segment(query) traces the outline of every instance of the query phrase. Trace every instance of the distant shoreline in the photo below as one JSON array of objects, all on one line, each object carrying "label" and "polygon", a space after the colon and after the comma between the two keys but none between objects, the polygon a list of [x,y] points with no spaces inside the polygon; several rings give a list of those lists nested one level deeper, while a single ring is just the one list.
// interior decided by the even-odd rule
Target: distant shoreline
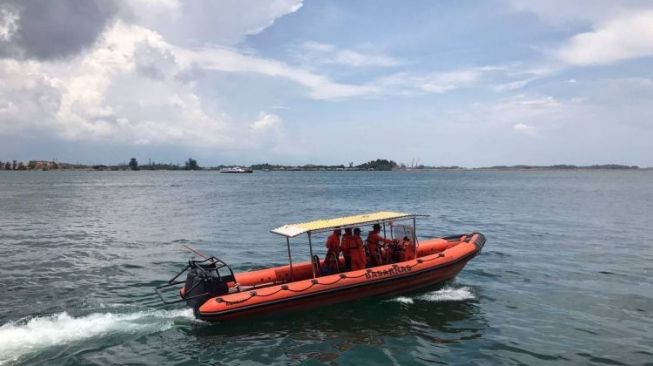
[{"label": "distant shoreline", "polygon": [[356,166],[345,167],[341,165],[330,166],[309,164],[300,166],[259,164],[250,166],[238,165],[223,165],[212,167],[202,167],[196,166],[191,169],[186,166],[167,164],[143,165],[134,169],[125,164],[115,165],[90,165],[37,161],[31,161],[26,164],[21,162],[7,166],[4,162],[0,167],[0,171],[132,171],[136,170],[143,171],[183,171],[194,170],[218,172],[225,169],[243,167],[261,172],[278,171],[286,172],[303,171],[385,171],[408,172],[452,172],[475,171],[571,171],[606,170],[620,171],[627,170],[653,170],[653,167],[642,167],[616,164],[599,164],[586,166],[566,165],[561,164],[544,166],[534,165],[492,166],[488,167],[470,168],[455,166],[434,167],[430,166],[409,167],[399,166],[383,166],[379,168]]},{"label": "distant shoreline", "polygon": [[277,171],[484,171],[524,171],[561,170],[628,170],[653,169],[653,167],[641,168],[636,165],[612,164],[598,164],[579,166],[570,164],[536,165],[521,164],[515,165],[496,165],[487,167],[469,168],[455,165],[445,166],[432,166],[421,164],[397,164],[394,160],[382,159],[373,160],[357,165],[351,162],[346,166],[344,164],[334,165],[311,164],[297,165],[286,165],[265,163],[255,164],[249,166],[241,165],[221,165],[209,167],[201,167],[195,159],[190,158],[181,165],[173,163],[159,163],[149,160],[147,164],[140,165],[135,157],[128,162],[110,165],[70,163],[42,160],[32,160],[25,162],[14,160],[4,162],[0,161],[0,170],[16,170],[20,171],[31,170],[84,170],[99,171],[152,170],[202,170],[226,172]]}]

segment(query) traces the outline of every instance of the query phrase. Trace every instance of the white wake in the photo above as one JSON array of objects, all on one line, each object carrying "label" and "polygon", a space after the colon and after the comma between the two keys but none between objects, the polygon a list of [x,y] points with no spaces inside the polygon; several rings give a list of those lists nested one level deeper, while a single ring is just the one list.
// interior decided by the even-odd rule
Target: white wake
[{"label": "white wake", "polygon": [[433,292],[424,294],[419,296],[418,299],[426,301],[434,302],[453,301],[460,301],[474,299],[475,297],[473,293],[470,288],[466,287],[455,288],[449,287],[445,287],[441,289]]},{"label": "white wake", "polygon": [[397,297],[390,300],[396,302],[398,302],[404,304],[413,304],[414,302],[414,300],[412,298],[403,296],[399,296],[401,297]]},{"label": "white wake", "polygon": [[161,310],[143,311],[123,314],[117,313],[96,313],[80,317],[73,317],[65,312],[45,317],[36,317],[25,321],[11,322],[0,326],[0,366],[18,360],[21,356],[53,346],[57,346],[113,334],[126,334],[151,333],[167,330],[173,326],[175,319],[194,319],[191,308],[181,310]]},{"label": "white wake", "polygon": [[398,302],[404,304],[413,304],[417,300],[432,302],[457,301],[462,301],[476,298],[470,288],[466,287],[455,288],[447,286],[439,290],[420,295],[413,298],[404,296],[400,296],[392,299],[390,301]]}]

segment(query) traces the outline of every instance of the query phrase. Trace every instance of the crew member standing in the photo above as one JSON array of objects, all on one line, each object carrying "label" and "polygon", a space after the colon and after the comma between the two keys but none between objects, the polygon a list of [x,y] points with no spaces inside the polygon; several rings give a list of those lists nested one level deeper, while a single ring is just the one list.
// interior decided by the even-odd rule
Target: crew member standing
[{"label": "crew member standing", "polygon": [[362,239],[360,236],[360,229],[355,227],[353,237],[350,243],[351,262],[352,270],[358,270],[366,268],[366,258],[365,251]]},{"label": "crew member standing", "polygon": [[341,251],[341,229],[337,229],[327,238],[326,245],[327,251],[325,261],[326,266],[330,268],[331,272],[339,272],[339,255]]},{"label": "crew member standing", "polygon": [[341,243],[341,248],[345,262],[345,271],[349,271],[352,269],[351,264],[351,243],[353,239],[352,230],[351,228],[344,228],[345,232],[342,236]]},{"label": "crew member standing", "polygon": [[381,230],[381,224],[373,224],[373,230],[368,233],[367,241],[368,249],[370,254],[372,266],[377,266],[383,264],[382,261],[383,256],[381,254],[379,250],[379,243],[381,242],[387,244],[392,243],[392,240],[386,239],[379,234]]}]

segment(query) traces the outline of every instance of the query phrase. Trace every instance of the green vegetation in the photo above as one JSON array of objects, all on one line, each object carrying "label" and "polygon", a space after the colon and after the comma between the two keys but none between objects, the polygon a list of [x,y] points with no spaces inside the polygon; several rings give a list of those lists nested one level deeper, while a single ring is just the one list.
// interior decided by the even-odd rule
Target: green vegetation
[{"label": "green vegetation", "polygon": [[280,165],[273,165],[268,163],[265,163],[261,164],[255,164],[250,166],[251,169],[254,170],[281,170],[279,169],[283,167]]},{"label": "green vegetation", "polygon": [[189,158],[188,161],[185,162],[185,165],[184,170],[199,170],[202,169],[198,166],[197,161],[191,158]]},{"label": "green vegetation", "polygon": [[[581,166],[562,164],[542,166],[534,165],[514,165],[510,166],[502,165],[469,169],[458,166],[429,166],[421,164],[415,165],[398,164],[392,160],[382,159],[376,159],[356,166],[351,162],[346,166],[342,164],[334,165],[311,164],[299,165],[286,165],[263,163],[250,165],[250,169],[260,171],[359,171],[363,170],[384,171],[394,170],[409,171],[421,171],[436,170],[440,171],[453,170],[503,170],[507,171],[522,170],[630,170],[641,169],[637,166],[609,164]],[[91,165],[63,163],[53,161],[33,160],[25,163],[16,160],[0,162],[0,170],[94,170],[103,171],[108,170],[112,171],[127,170],[218,170],[225,168],[239,166],[246,167],[242,165],[221,165],[202,168],[195,159],[189,158],[183,165],[171,163],[159,163],[151,162],[141,166],[135,158],[131,158],[128,163],[123,163],[115,165],[105,165],[101,164]]]},{"label": "green vegetation", "polygon": [[381,159],[376,160],[372,161],[356,166],[359,168],[365,170],[370,170],[389,171],[394,169],[398,167],[397,163],[391,160]]},{"label": "green vegetation", "polygon": [[180,166],[175,164],[169,163],[157,163],[153,162],[146,165],[141,165],[140,168],[142,170],[180,170],[181,168]]},{"label": "green vegetation", "polygon": [[131,170],[139,170],[138,165],[138,163],[136,159],[132,157],[128,165]]}]

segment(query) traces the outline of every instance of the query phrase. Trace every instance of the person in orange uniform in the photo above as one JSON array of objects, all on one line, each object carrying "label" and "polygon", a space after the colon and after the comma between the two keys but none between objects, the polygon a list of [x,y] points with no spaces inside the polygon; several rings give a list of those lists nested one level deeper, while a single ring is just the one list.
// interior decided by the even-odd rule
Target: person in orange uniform
[{"label": "person in orange uniform", "polygon": [[355,227],[353,237],[350,242],[351,262],[352,270],[358,270],[366,268],[366,258],[364,246],[362,239],[360,236],[360,229]]},{"label": "person in orange uniform", "polygon": [[336,229],[327,239],[326,244],[327,252],[325,258],[325,263],[327,267],[329,267],[332,272],[337,272],[339,264],[339,257],[341,250],[341,229]]},{"label": "person in orange uniform", "polygon": [[372,266],[377,266],[383,264],[381,259],[385,257],[379,252],[379,242],[386,244],[392,243],[392,240],[386,239],[379,234],[381,230],[381,224],[373,224],[373,231],[370,231],[368,235],[367,240],[368,249],[370,254]]},{"label": "person in orange uniform", "polygon": [[410,239],[406,236],[405,235],[402,242],[403,256],[402,260],[407,260],[414,259],[415,257],[415,247]]},{"label": "person in orange uniform", "polygon": [[351,241],[353,240],[352,229],[350,228],[345,228],[341,240],[341,248],[345,262],[345,271],[351,271]]}]

